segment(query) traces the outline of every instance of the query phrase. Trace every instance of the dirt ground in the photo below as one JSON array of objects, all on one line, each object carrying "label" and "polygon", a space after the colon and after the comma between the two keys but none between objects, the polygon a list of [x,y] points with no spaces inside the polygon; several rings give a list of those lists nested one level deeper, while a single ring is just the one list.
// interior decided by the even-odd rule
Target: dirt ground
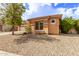
[{"label": "dirt ground", "polygon": [[0,50],[13,53],[20,55],[29,56],[71,56],[72,55],[73,56],[78,55],[79,57],[79,35],[63,34],[65,35],[34,35],[31,34],[27,35],[6,35],[0,36]]}]

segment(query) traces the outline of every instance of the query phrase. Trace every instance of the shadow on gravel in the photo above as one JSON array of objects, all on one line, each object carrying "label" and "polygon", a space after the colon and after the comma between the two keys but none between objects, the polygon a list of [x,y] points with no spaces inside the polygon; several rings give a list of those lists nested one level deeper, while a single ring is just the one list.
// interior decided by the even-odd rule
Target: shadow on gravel
[{"label": "shadow on gravel", "polygon": [[79,37],[79,34],[62,34],[59,36],[63,36],[72,37]]},{"label": "shadow on gravel", "polygon": [[28,34],[24,34],[19,37],[17,38],[19,39],[15,39],[14,42],[16,42],[18,44],[26,43],[26,42],[31,41],[40,42],[38,41],[42,42],[42,40],[44,40],[50,42],[57,41],[61,41],[58,39],[54,38],[47,35],[40,35]]}]

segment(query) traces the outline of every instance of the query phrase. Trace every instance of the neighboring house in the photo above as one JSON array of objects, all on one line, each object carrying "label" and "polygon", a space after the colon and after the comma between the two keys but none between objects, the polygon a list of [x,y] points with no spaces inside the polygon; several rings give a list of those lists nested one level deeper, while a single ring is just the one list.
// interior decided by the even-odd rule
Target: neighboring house
[{"label": "neighboring house", "polygon": [[70,34],[77,34],[77,32],[75,28],[71,28],[68,32]]},{"label": "neighboring house", "polygon": [[21,25],[18,29],[18,31],[25,31],[25,27],[28,25]]},{"label": "neighboring house", "polygon": [[0,31],[2,31],[2,25],[0,25]]},{"label": "neighboring house", "polygon": [[[8,25],[2,24],[4,25],[0,25],[0,31],[3,32],[8,32],[12,30],[12,25]],[[15,30],[16,32],[16,27]]]},{"label": "neighboring house", "polygon": [[0,20],[0,33],[2,30],[2,22]]},{"label": "neighboring house", "polygon": [[41,34],[45,33],[46,34],[60,34],[60,21],[62,17],[62,15],[60,14],[56,14],[58,15],[52,15],[40,17],[29,19],[28,20],[30,25],[29,25],[31,28],[31,32],[34,34],[38,33]]},{"label": "neighboring house", "polygon": [[[1,24],[0,22],[0,31],[3,32],[7,32],[12,31],[12,25],[5,24]],[[16,25],[14,30],[17,31],[25,31],[25,28],[27,25],[26,26],[27,22],[25,21],[23,21],[22,25],[18,26],[19,25]]]},{"label": "neighboring house", "polygon": [[25,29],[28,25],[27,24],[28,22],[27,21],[23,21],[20,27],[19,25],[17,30],[20,31],[25,31]]}]

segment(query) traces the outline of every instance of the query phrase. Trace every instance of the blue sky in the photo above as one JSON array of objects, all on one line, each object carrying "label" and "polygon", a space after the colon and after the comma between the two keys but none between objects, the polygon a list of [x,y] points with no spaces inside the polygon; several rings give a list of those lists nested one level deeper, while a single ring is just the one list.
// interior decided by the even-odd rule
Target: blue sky
[{"label": "blue sky", "polygon": [[26,9],[25,14],[24,12],[22,16],[23,20],[27,20],[27,19],[41,16],[44,16],[56,14],[63,14],[63,17],[61,18],[73,16],[71,17],[75,18],[79,18],[79,3],[24,3],[23,5]]}]

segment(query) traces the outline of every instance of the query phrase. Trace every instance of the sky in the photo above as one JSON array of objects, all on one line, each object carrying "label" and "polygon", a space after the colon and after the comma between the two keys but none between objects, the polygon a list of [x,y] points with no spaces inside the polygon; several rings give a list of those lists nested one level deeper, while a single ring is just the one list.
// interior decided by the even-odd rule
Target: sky
[{"label": "sky", "polygon": [[27,10],[23,13],[22,18],[24,20],[26,20],[32,18],[43,16],[52,15],[59,14],[63,14],[62,18],[67,17],[79,18],[79,3],[23,3],[23,5],[26,9]]}]

